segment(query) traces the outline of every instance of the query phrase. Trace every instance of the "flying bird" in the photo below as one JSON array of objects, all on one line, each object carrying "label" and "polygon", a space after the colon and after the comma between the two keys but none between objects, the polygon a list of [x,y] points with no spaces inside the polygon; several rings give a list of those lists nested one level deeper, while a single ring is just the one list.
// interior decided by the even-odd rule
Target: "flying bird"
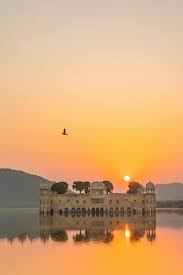
[{"label": "flying bird", "polygon": [[63,135],[68,135],[66,129],[64,127],[62,134]]}]

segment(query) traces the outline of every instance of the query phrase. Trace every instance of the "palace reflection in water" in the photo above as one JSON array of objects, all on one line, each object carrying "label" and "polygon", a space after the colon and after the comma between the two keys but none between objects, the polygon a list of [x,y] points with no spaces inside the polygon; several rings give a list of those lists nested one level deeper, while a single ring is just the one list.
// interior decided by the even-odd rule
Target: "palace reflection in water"
[{"label": "palace reflection in water", "polygon": [[115,231],[119,231],[128,239],[132,242],[145,238],[151,242],[155,240],[156,236],[156,216],[132,216],[109,215],[111,216],[101,215],[93,216],[77,214],[73,215],[62,215],[56,214],[52,215],[48,214],[41,215],[37,214],[32,214],[24,215],[20,213],[19,219],[13,225],[3,223],[5,229],[0,234],[0,238],[8,240],[12,245],[17,240],[23,244],[28,241],[32,242],[37,239],[40,239],[45,244],[50,240],[57,242],[65,242],[70,241],[75,244],[95,242],[107,244],[113,242]]},{"label": "palace reflection in water", "polygon": [[55,241],[67,241],[68,237],[67,232],[70,231],[76,232],[73,235],[73,239],[74,243],[83,243],[92,241],[97,242],[109,243],[113,241],[114,235],[114,231],[119,230],[128,238],[132,241],[135,241],[145,237],[150,241],[155,240],[156,234],[156,216],[140,216],[136,217],[132,216],[125,217],[117,216],[91,216],[85,215],[78,217],[78,215],[70,216],[72,215],[65,215],[61,216],[57,215],[40,215],[40,238],[45,242],[50,238]]}]

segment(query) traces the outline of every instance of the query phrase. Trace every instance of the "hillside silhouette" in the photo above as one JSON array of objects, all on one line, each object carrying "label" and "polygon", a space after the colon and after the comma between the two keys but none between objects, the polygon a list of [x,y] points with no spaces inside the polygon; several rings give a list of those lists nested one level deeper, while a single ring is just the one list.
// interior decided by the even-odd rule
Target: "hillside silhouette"
[{"label": "hillside silhouette", "polygon": [[0,169],[0,207],[38,207],[39,205],[40,184],[51,184],[51,182],[50,181],[39,176],[33,175],[22,171],[18,171],[10,169]]},{"label": "hillside silhouette", "polygon": [[170,200],[174,201],[183,200],[183,184],[181,183],[171,183],[167,184],[157,184],[156,187],[156,199],[160,201]]}]

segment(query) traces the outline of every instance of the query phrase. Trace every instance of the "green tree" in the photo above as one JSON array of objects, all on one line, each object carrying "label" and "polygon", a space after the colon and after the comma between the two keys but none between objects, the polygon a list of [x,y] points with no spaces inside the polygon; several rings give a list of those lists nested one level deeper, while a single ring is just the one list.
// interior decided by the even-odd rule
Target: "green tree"
[{"label": "green tree", "polygon": [[113,185],[110,181],[106,180],[104,180],[103,183],[105,184],[106,188],[106,190],[107,194],[112,192],[113,190]]},{"label": "green tree", "polygon": [[90,193],[89,192],[90,182],[86,181],[84,182],[83,182],[85,195],[86,194]]},{"label": "green tree", "polygon": [[54,183],[51,187],[51,191],[54,192],[58,193],[59,194],[65,194],[67,192],[68,188],[68,184],[65,182],[56,182],[58,183]]},{"label": "green tree", "polygon": [[80,192],[81,195],[81,192],[85,190],[85,186],[83,182],[81,181],[75,181],[72,186],[73,190],[74,188],[75,190]]},{"label": "green tree", "polygon": [[128,186],[128,190],[127,193],[132,193],[130,194],[138,193],[141,189],[141,184],[137,182],[130,182]]}]

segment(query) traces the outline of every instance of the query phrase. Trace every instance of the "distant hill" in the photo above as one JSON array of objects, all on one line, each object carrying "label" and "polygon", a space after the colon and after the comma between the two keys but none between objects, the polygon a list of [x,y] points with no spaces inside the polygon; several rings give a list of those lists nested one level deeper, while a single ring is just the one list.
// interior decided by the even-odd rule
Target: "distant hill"
[{"label": "distant hill", "polygon": [[159,201],[163,201],[168,200],[172,201],[183,200],[183,184],[181,183],[170,183],[168,184],[157,184],[156,187],[156,199]]},{"label": "distant hill", "polygon": [[41,184],[50,184],[52,183],[48,180],[38,176],[19,171],[8,169],[0,169],[0,207],[38,207],[39,203],[40,185]]}]

